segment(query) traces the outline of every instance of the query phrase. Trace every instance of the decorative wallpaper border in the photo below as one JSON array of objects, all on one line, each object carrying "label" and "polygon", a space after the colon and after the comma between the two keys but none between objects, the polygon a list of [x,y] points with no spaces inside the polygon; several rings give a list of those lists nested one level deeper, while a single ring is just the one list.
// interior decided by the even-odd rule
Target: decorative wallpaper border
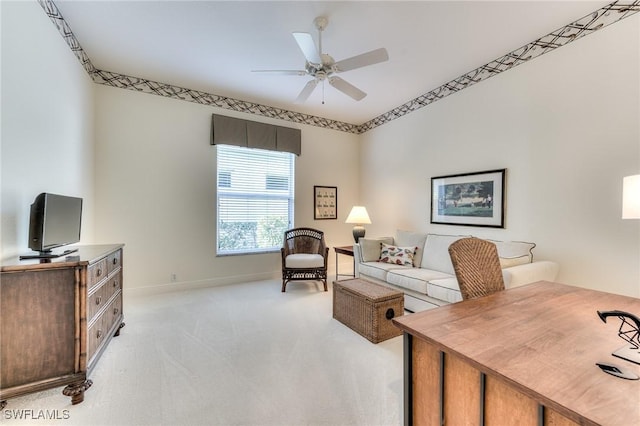
[{"label": "decorative wallpaper border", "polygon": [[362,133],[422,108],[443,98],[510,69],[556,49],[634,14],[640,11],[640,0],[630,2],[616,1],[588,15],[495,60],[446,83],[439,87],[369,121],[358,126],[358,133]]},{"label": "decorative wallpaper border", "polygon": [[37,1],[54,24],[71,50],[85,69],[91,76],[96,70],[89,58],[80,45],[67,22],[65,21],[57,7],[51,0],[39,0]]},{"label": "decorative wallpaper border", "polygon": [[180,87],[107,71],[97,70],[92,75],[93,81],[97,83],[120,88],[149,93],[171,98],[242,112],[298,123],[353,133],[357,133],[357,125],[305,114],[255,103]]},{"label": "decorative wallpaper border", "polygon": [[457,92],[583,37],[634,14],[640,11],[640,0],[630,1],[616,1],[584,17],[478,68],[471,71],[360,125],[352,124],[213,94],[189,89],[107,71],[96,69],[52,0],[37,0],[57,28],[72,51],[95,83],[131,90],[247,113],[356,134],[361,134],[417,110]]}]

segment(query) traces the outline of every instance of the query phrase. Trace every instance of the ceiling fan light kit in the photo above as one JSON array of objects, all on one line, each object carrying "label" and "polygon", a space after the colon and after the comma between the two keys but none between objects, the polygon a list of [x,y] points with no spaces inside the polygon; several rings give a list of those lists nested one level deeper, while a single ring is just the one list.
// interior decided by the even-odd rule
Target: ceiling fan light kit
[{"label": "ceiling fan light kit", "polygon": [[309,33],[299,32],[293,32],[292,34],[304,56],[306,60],[304,70],[262,70],[253,72],[266,72],[293,75],[307,75],[313,78],[303,88],[296,99],[296,103],[304,103],[315,89],[319,82],[328,81],[330,85],[357,101],[362,100],[367,94],[335,74],[383,62],[388,60],[388,54],[385,48],[380,48],[336,62],[331,56],[322,52],[322,33],[328,24],[328,19],[322,15],[314,19],[314,24],[318,31],[318,47],[316,48],[312,37]]}]

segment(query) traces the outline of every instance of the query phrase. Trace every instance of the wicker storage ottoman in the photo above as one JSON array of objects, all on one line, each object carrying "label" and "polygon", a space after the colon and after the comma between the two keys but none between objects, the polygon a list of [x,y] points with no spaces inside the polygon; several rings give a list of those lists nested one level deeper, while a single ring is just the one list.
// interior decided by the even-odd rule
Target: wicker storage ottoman
[{"label": "wicker storage ottoman", "polygon": [[392,318],[404,315],[404,298],[403,293],[362,279],[349,279],[351,280],[334,281],[333,290],[333,317],[372,342],[377,343],[401,335],[402,331],[391,322]]}]

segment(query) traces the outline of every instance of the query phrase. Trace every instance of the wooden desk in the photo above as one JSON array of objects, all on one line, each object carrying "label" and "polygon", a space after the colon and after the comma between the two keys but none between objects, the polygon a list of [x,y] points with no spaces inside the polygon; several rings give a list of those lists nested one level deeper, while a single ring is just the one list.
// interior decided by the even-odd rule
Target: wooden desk
[{"label": "wooden desk", "polygon": [[435,309],[397,318],[392,321],[405,332],[405,424],[427,425],[446,424],[452,425],[497,424],[532,425],[640,425],[640,380],[624,380],[602,372],[594,363],[604,361],[624,367],[640,375],[640,366],[612,356],[612,352],[626,343],[617,336],[620,320],[612,317],[604,324],[595,311],[620,310],[640,315],[640,299],[627,297],[547,282],[539,282],[501,292],[487,297],[448,305]]},{"label": "wooden desk", "polygon": [[[353,246],[341,246],[337,247],[333,247],[336,254],[336,279],[337,281],[339,276],[348,276],[355,279],[355,262]],[[353,274],[338,274],[338,254],[341,254],[353,257]]]}]

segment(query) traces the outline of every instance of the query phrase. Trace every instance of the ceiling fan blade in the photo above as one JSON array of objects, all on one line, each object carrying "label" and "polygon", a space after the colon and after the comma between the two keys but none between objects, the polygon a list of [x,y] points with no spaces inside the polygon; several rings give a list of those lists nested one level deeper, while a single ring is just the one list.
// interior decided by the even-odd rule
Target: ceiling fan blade
[{"label": "ceiling fan blade", "polygon": [[303,70],[251,70],[251,72],[258,73],[269,73],[285,75],[294,75],[303,76],[307,74],[307,72]]},{"label": "ceiling fan blade", "polygon": [[296,32],[292,33],[292,34],[305,57],[308,62],[316,64],[321,64],[322,60],[318,51],[314,43],[312,36],[309,33]]},{"label": "ceiling fan blade", "polygon": [[339,61],[334,64],[334,68],[335,72],[343,72],[370,65],[386,61],[389,59],[388,54],[385,48],[380,48]]},{"label": "ceiling fan blade", "polygon": [[341,78],[336,76],[333,76],[328,78],[330,84],[334,87],[357,101],[362,100],[367,94],[356,87],[347,82]]},{"label": "ceiling fan blade", "polygon": [[304,103],[308,98],[318,84],[318,80],[314,78],[307,83],[296,99],[295,103]]}]

